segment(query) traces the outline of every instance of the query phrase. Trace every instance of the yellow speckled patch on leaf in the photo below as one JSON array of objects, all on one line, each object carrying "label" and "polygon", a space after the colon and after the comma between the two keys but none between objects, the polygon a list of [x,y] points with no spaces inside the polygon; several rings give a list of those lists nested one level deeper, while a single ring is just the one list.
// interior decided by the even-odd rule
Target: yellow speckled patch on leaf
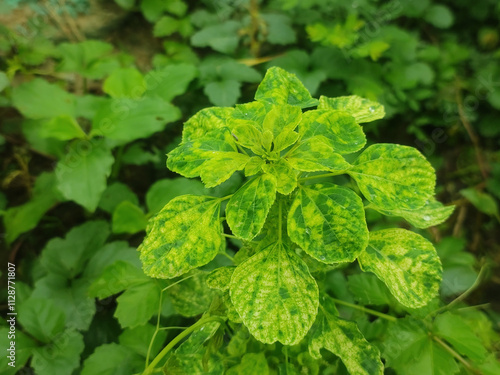
[{"label": "yellow speckled patch on leaf", "polygon": [[307,172],[322,171],[343,171],[349,169],[351,166],[341,155],[334,152],[332,147],[323,141],[325,137],[317,136],[303,141],[300,145],[287,155],[287,160],[294,169]]},{"label": "yellow speckled patch on leaf", "polygon": [[320,350],[324,348],[336,355],[340,358],[348,370],[350,374],[361,375],[382,375],[384,372],[384,367],[381,361],[379,349],[367,341],[357,327],[356,323],[339,318],[325,308],[321,307],[315,323],[311,330],[311,334],[309,344],[309,351],[312,357],[316,359],[321,359]]},{"label": "yellow speckled patch on leaf", "polygon": [[208,287],[219,290],[225,290],[229,289],[229,284],[233,273],[236,267],[228,266],[220,267],[214,270],[207,275],[206,280]]},{"label": "yellow speckled patch on leaf", "polygon": [[219,216],[220,212],[220,200],[206,196],[183,195],[172,200],[148,223],[147,236],[139,247],[140,255],[144,271],[147,275],[157,278],[172,278],[182,275],[190,270],[206,264],[214,258],[224,244]]},{"label": "yellow speckled patch on leaf", "polygon": [[234,235],[245,240],[251,240],[261,231],[271,207],[276,197],[276,179],[270,175],[263,174],[249,181],[234,194],[229,201],[226,208],[226,216],[227,222]]},{"label": "yellow speckled patch on leaf", "polygon": [[246,163],[250,160],[249,156],[235,152],[220,152],[215,155],[203,163],[200,173],[200,177],[206,188],[210,188],[218,185],[225,181],[232,176],[234,172],[241,170],[245,167]]},{"label": "yellow speckled patch on leaf", "polygon": [[259,157],[255,156],[254,156],[252,157],[251,157],[247,164],[245,166],[244,172],[246,177],[252,176],[260,172],[262,167],[265,163],[263,159]]},{"label": "yellow speckled patch on leaf", "polygon": [[278,341],[285,345],[294,345],[301,341],[309,330],[317,314],[318,302],[318,287],[305,264],[298,255],[281,242],[277,242],[270,245],[259,252],[237,267],[231,279],[230,290],[231,299],[238,313],[253,336],[260,341],[269,344]]},{"label": "yellow speckled patch on leaf", "polygon": [[194,115],[187,121],[184,123],[182,135],[182,142],[188,142],[202,137],[211,131],[223,127],[227,126],[227,122],[234,110],[234,108],[224,107],[209,107],[201,110]]},{"label": "yellow speckled patch on leaf", "polygon": [[275,105],[267,114],[263,122],[263,130],[269,130],[272,134],[275,139],[280,133],[288,131],[293,131],[298,125],[301,120],[302,116],[302,112],[300,108],[296,106],[286,105]]},{"label": "yellow speckled patch on leaf", "polygon": [[304,140],[317,136],[324,136],[324,141],[332,147],[334,152],[341,154],[347,154],[355,152],[363,148],[366,143],[366,138],[362,128],[355,120],[352,116],[345,112],[329,110],[312,110],[303,114],[303,119],[300,125],[299,132]]},{"label": "yellow speckled patch on leaf", "polygon": [[366,225],[364,208],[361,199],[350,189],[331,184],[318,184],[300,188],[289,210],[287,226],[288,233],[292,241],[296,243],[313,258],[325,263],[349,262],[354,260],[365,248],[368,242],[368,230]]},{"label": "yellow speckled patch on leaf", "polygon": [[274,176],[277,182],[277,191],[282,194],[287,195],[291,193],[295,189],[297,185],[297,177],[296,173],[290,165],[285,159],[280,159],[279,161],[268,164],[262,165],[262,170],[266,173]]},{"label": "yellow speckled patch on leaf", "polygon": [[373,273],[384,282],[397,300],[405,306],[412,308],[418,308],[427,304],[438,292],[442,274],[442,268],[440,260],[432,244],[420,235],[404,229],[386,229],[370,233],[370,241],[365,251],[359,256],[358,260],[363,271]]},{"label": "yellow speckled patch on leaf", "polygon": [[370,122],[385,117],[385,112],[384,107],[379,103],[354,95],[350,96],[344,96],[333,98],[329,98],[322,95],[319,100],[318,109],[332,109],[346,112],[355,118],[357,123],[361,123]]},{"label": "yellow speckled patch on leaf", "polygon": [[288,104],[298,106],[302,108],[307,108],[317,105],[318,100],[312,98],[309,92],[295,74],[290,73],[278,67],[272,67],[268,69],[264,78],[260,84],[255,95],[255,99],[261,101],[273,104]]},{"label": "yellow speckled patch on leaf", "polygon": [[363,195],[370,201],[382,209],[388,210],[399,209],[416,209],[422,207],[434,192],[436,176],[433,167],[417,149],[411,147],[394,144],[375,144],[364,150],[355,162],[353,167],[348,172],[356,181]]}]

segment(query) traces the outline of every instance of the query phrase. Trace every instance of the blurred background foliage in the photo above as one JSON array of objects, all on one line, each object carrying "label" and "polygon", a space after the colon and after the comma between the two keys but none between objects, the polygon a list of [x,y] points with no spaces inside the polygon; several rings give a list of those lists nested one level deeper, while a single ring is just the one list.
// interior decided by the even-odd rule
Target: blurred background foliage
[{"label": "blurred background foliage", "polygon": [[[343,317],[357,321],[365,336],[380,346],[389,373],[406,374],[500,373],[494,354],[499,350],[500,309],[499,242],[500,156],[500,5],[499,1],[365,0],[196,0],[5,0],[0,3],[0,135],[1,173],[0,212],[3,218],[1,259],[17,264],[18,370],[26,363],[23,374],[128,374],[141,371],[146,355],[154,356],[177,333],[156,328],[191,325],[192,319],[213,306],[213,291],[207,289],[202,272],[160,296],[161,290],[172,282],[150,279],[142,274],[135,248],[142,241],[147,220],[176,195],[207,193],[200,181],[180,178],[165,168],[165,154],[179,143],[182,123],[199,110],[211,106],[229,106],[250,101],[267,67],[279,66],[297,75],[314,96],[360,95],[384,104],[387,118],[363,126],[372,142],[400,143],[416,147],[431,161],[438,173],[437,195],[443,203],[457,206],[448,222],[428,230],[413,229],[435,242],[445,269],[440,301],[458,300],[461,312],[443,313],[430,329],[417,319],[426,313],[403,311],[376,278],[359,272],[355,265],[331,273],[330,294],[347,302],[365,305],[395,316],[411,315],[393,325],[358,310],[340,309]],[[249,374],[262,364],[263,373],[341,374],[347,371],[334,355],[327,361],[314,361],[302,346],[285,353],[281,346],[259,344],[241,326],[223,338],[219,332],[197,348],[194,362],[185,358],[189,340],[168,360],[177,373],[188,373],[197,360],[216,374],[226,368],[232,374]],[[386,218],[368,209],[370,230],[393,226],[410,227],[399,218]],[[237,175],[208,194],[223,196],[239,185],[244,177]],[[448,343],[449,352],[425,337],[429,329]],[[1,357],[0,374],[15,374]],[[6,323],[2,319],[0,343],[6,344]],[[392,350],[402,337],[414,344]],[[208,268],[228,262],[221,255]],[[234,240],[227,245],[236,252],[241,244]],[[291,360],[283,368],[283,352]],[[6,300],[1,305],[3,317],[7,309]],[[155,345],[148,347],[154,334]]]}]

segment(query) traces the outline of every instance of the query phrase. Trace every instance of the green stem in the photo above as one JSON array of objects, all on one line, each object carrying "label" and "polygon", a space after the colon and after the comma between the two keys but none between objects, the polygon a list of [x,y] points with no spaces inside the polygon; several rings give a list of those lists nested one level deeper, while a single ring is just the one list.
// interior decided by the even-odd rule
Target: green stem
[{"label": "green stem", "polygon": [[225,237],[234,239],[242,241],[241,239],[233,235],[224,233],[222,235]]},{"label": "green stem", "polygon": [[393,316],[382,313],[379,312],[365,307],[353,304],[334,298],[332,298],[334,302],[339,304],[359,310],[367,313],[373,315],[377,316],[392,322],[396,322],[397,318]]},{"label": "green stem", "polygon": [[233,195],[233,194],[226,196],[218,199],[220,199],[220,201],[222,201],[227,200],[231,198]]},{"label": "green stem", "polygon": [[279,219],[278,240],[281,244],[282,238],[282,200],[278,198],[279,200],[279,213],[278,215]]},{"label": "green stem", "polygon": [[331,177],[331,176],[335,176],[346,173],[344,172],[346,171],[341,171],[337,172],[333,172],[319,175],[315,175],[302,178],[298,179],[299,183],[300,182],[313,179]]},{"label": "green stem", "polygon": [[458,353],[437,336],[432,336],[433,340],[437,342],[440,345],[448,352],[460,362],[469,370],[474,373],[478,374],[477,370],[474,369],[469,362],[468,362]]},{"label": "green stem", "polygon": [[224,322],[221,317],[212,316],[212,317],[203,318],[182,332],[171,341],[163,349],[155,358],[142,374],[143,375],[151,375],[154,371],[155,368],[159,363],[179,342],[190,334],[195,331],[200,327],[210,322],[217,321],[221,323],[225,323]]}]

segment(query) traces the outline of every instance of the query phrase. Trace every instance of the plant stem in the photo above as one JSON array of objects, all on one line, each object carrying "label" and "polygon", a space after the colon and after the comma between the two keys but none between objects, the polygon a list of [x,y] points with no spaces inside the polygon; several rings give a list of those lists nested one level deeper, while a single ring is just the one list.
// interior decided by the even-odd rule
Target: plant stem
[{"label": "plant stem", "polygon": [[333,172],[325,174],[310,176],[298,179],[299,183],[300,182],[313,179],[329,177],[339,175],[344,173],[344,171],[339,171],[341,172]]},{"label": "plant stem", "polygon": [[278,240],[281,244],[282,238],[282,202],[283,201],[279,200],[279,214],[278,212],[279,221]]},{"label": "plant stem", "polygon": [[432,339],[438,343],[440,345],[448,352],[466,367],[466,368],[474,373],[478,374],[477,370],[474,369],[469,362],[468,362],[458,353],[437,336],[432,336]]},{"label": "plant stem", "polygon": [[210,322],[217,321],[221,323],[225,323],[224,322],[221,317],[212,316],[212,317],[203,318],[198,321],[188,328],[182,332],[171,341],[163,349],[155,358],[142,374],[143,375],[149,375],[153,373],[155,368],[158,364],[170,351],[176,345],[183,339],[190,334],[195,331],[200,327]]},{"label": "plant stem", "polygon": [[332,297],[333,301],[336,303],[349,307],[365,312],[369,314],[377,316],[387,320],[393,322],[397,321],[397,318],[393,316],[389,315],[361,306],[349,303]]},{"label": "plant stem", "polygon": [[235,236],[230,234],[223,233],[221,234],[225,237],[234,239],[242,241],[241,240],[241,239]]}]

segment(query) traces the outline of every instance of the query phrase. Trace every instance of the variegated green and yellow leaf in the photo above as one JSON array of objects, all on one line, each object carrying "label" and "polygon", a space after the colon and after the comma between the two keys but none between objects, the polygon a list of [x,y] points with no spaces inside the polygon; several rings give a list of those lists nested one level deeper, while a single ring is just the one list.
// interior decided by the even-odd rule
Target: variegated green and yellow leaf
[{"label": "variegated green and yellow leaf", "polygon": [[263,174],[246,183],[232,196],[227,205],[226,210],[226,220],[234,235],[245,240],[251,240],[261,231],[271,207],[276,197],[276,180],[272,175]]},{"label": "variegated green and yellow leaf", "polygon": [[262,158],[256,156],[252,156],[254,157],[251,157],[247,164],[245,166],[244,172],[246,177],[252,176],[260,172],[265,162]]},{"label": "variegated green and yellow leaf", "polygon": [[204,196],[185,195],[173,199],[149,222],[146,237],[138,249],[141,253],[140,257],[143,264],[144,272],[151,277],[160,278],[172,278],[182,275],[190,270],[206,264],[214,258],[224,244],[219,216],[220,212],[220,200],[212,197]]},{"label": "variegated green and yellow leaf", "polygon": [[403,229],[386,229],[370,233],[370,241],[365,251],[359,256],[358,260],[363,271],[373,273],[384,282],[397,300],[405,306],[412,308],[418,308],[427,304],[438,292],[442,274],[442,266],[436,251],[430,242],[416,233]]},{"label": "variegated green and yellow leaf", "polygon": [[440,224],[446,220],[453,212],[456,206],[445,206],[433,197],[431,197],[425,202],[424,206],[414,210],[400,209],[388,210],[384,210],[374,205],[370,207],[385,215],[402,217],[415,227],[423,229]]},{"label": "variegated green and yellow leaf", "polygon": [[207,275],[206,280],[208,287],[219,290],[225,290],[229,289],[229,284],[233,273],[236,267],[228,266],[220,267],[214,270]]},{"label": "variegated green and yellow leaf", "polygon": [[233,123],[237,124],[241,124],[246,123],[255,127],[262,132],[263,128],[263,121],[269,110],[271,109],[272,105],[269,103],[257,101],[241,104],[237,104],[232,115],[232,119],[237,120]]},{"label": "variegated green and yellow leaf", "polygon": [[246,163],[250,160],[249,156],[235,152],[219,152],[204,162],[200,171],[200,177],[206,188],[210,188],[218,185],[230,178],[234,172],[244,169]]},{"label": "variegated green and yellow leaf", "polygon": [[324,141],[332,147],[334,152],[341,154],[347,154],[355,152],[361,149],[366,143],[366,138],[361,126],[357,124],[354,118],[346,112],[329,110],[312,110],[303,114],[303,119],[300,125],[299,132],[304,140],[317,136],[324,136]]},{"label": "variegated green and yellow leaf", "polygon": [[186,177],[195,177],[199,176],[203,163],[223,153],[230,152],[237,152],[237,148],[233,138],[228,128],[219,128],[199,138],[183,143],[168,154],[167,167],[173,171],[178,173]]},{"label": "variegated green and yellow leaf", "polygon": [[327,144],[323,141],[324,138],[320,136],[316,136],[308,139],[300,143],[300,145],[288,154],[286,158],[288,162],[294,169],[307,172],[322,171],[331,171],[340,172],[349,169],[351,166],[341,155],[334,152],[332,147]]},{"label": "variegated green and yellow leaf", "polygon": [[295,74],[290,73],[278,67],[272,67],[268,69],[264,78],[260,84],[255,95],[255,100],[266,102],[273,104],[288,104],[298,106],[302,108],[307,108],[317,105],[318,100],[312,98],[309,92]]},{"label": "variegated green and yellow leaf", "polygon": [[256,127],[252,125],[247,122],[239,124],[234,127],[231,133],[236,137],[237,143],[244,147],[252,150],[255,154],[260,155],[264,154],[264,150],[261,145],[261,140],[262,134]]},{"label": "variegated green and yellow leaf", "polygon": [[297,254],[281,242],[275,242],[262,250],[237,267],[231,279],[230,290],[231,299],[238,313],[253,336],[260,341],[269,344],[278,341],[285,345],[294,345],[301,341],[309,330],[317,314],[318,302],[318,288],[306,265]]},{"label": "variegated green and yellow leaf", "polygon": [[330,109],[344,111],[354,117],[357,123],[361,123],[370,122],[385,117],[385,112],[384,107],[379,103],[354,95],[350,96],[344,96],[333,98],[329,98],[322,95],[319,100],[318,109]]},{"label": "variegated green and yellow leaf", "polygon": [[234,108],[226,107],[209,107],[201,110],[194,115],[187,121],[184,123],[182,135],[182,141],[183,143],[197,139],[216,129],[228,126],[227,122],[234,110]]},{"label": "variegated green and yellow leaf", "polygon": [[274,105],[270,111],[269,111],[264,119],[263,124],[263,130],[269,130],[272,134],[275,139],[280,133],[288,131],[293,131],[298,125],[301,120],[302,116],[302,112],[300,108],[296,106],[288,105],[284,104],[282,105]]},{"label": "variegated green and yellow leaf", "polygon": [[294,144],[295,144],[299,137],[299,134],[294,131],[288,130],[282,132],[274,139],[273,144],[274,144],[273,151],[276,152],[280,152],[290,146]]},{"label": "variegated green and yellow leaf", "polygon": [[299,188],[294,200],[289,210],[287,226],[289,236],[292,241],[296,243],[313,258],[325,263],[350,262],[357,258],[360,253],[364,250],[368,242],[368,231],[365,219],[365,214],[362,202],[358,195],[349,189],[332,184],[317,184]]},{"label": "variegated green and yellow leaf", "polygon": [[429,198],[433,195],[435,186],[435,172],[432,166],[418,150],[411,147],[394,144],[375,144],[364,150],[355,162],[353,167],[348,172],[356,181],[363,195],[372,203],[384,210],[405,209],[413,210],[422,207]]},{"label": "variegated green and yellow leaf", "polygon": [[295,172],[288,162],[284,159],[280,159],[279,161],[268,164],[264,164],[261,169],[266,173],[274,176],[277,182],[277,191],[282,194],[287,195],[291,193],[295,189],[297,185],[297,176]]},{"label": "variegated green and yellow leaf", "polygon": [[269,366],[267,362],[265,354],[262,352],[258,353],[248,353],[244,354],[239,364],[228,369],[225,375],[269,375]]},{"label": "variegated green and yellow leaf", "polygon": [[312,357],[319,360],[321,357],[320,349],[325,349],[338,356],[342,361],[351,375],[382,375],[384,372],[384,367],[381,361],[379,349],[367,341],[357,327],[356,323],[339,318],[333,313],[327,310],[327,308],[321,306],[317,318],[311,330],[311,335],[309,343],[309,351]]}]

